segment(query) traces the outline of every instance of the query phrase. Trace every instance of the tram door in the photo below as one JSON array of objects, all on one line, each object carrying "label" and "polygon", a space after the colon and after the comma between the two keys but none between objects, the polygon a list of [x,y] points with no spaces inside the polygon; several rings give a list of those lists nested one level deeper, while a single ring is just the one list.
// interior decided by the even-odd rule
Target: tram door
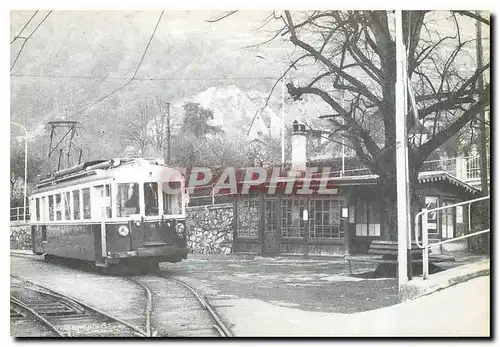
[{"label": "tram door", "polygon": [[92,199],[97,202],[96,206],[92,212],[97,214],[99,216],[100,224],[96,227],[98,228],[96,233],[95,242],[95,256],[97,261],[101,260],[106,257],[107,253],[106,226],[106,219],[111,217],[111,197],[110,184],[95,186],[93,197],[96,199]]}]

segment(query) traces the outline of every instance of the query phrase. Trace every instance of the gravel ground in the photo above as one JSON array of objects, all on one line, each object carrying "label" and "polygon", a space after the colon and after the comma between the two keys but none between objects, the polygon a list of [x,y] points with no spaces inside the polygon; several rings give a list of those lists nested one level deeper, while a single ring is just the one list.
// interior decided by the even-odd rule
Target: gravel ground
[{"label": "gravel ground", "polygon": [[[11,274],[16,275],[61,293],[82,301],[137,326],[143,327],[145,322],[144,311],[146,299],[141,287],[131,283],[125,279],[118,277],[106,276],[61,265],[53,264],[27,257],[23,258],[11,257]],[[101,334],[97,329],[94,336]]]},{"label": "gravel ground", "polygon": [[[172,276],[177,276],[190,283],[207,296],[209,300],[225,298],[234,298],[257,299],[279,306],[291,307],[311,311],[349,313],[365,311],[396,304],[399,300],[396,279],[365,279],[349,276],[347,264],[341,260],[320,261],[297,259],[264,258],[258,257],[252,260],[217,258],[211,259],[200,259],[192,258],[176,264],[161,263],[161,271]],[[375,270],[375,264],[353,264],[353,273],[359,273]]]},{"label": "gravel ground", "polygon": [[187,288],[174,281],[156,276],[147,275],[134,277],[135,280],[147,286],[150,290],[152,294],[152,319],[151,327],[158,337],[217,337],[219,336],[212,326],[213,322],[209,314]]}]

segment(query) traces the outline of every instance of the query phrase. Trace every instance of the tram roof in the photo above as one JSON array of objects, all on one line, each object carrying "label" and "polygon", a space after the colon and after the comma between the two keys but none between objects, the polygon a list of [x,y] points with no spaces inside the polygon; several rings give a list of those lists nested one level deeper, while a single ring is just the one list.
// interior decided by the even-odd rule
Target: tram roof
[{"label": "tram roof", "polygon": [[114,159],[90,161],[65,169],[53,173],[42,178],[37,185],[37,193],[54,189],[112,177],[119,175],[124,176],[137,177],[137,171],[133,175],[126,173],[132,169],[143,172],[153,168],[157,175],[160,169],[163,174],[177,174],[182,177],[181,172],[172,168],[165,166],[162,159],[152,158],[116,158]]}]

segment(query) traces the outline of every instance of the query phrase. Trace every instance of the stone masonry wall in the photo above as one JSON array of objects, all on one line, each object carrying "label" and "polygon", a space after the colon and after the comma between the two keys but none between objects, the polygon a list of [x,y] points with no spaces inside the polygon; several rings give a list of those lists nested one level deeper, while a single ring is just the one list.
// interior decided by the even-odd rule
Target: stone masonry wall
[{"label": "stone masonry wall", "polygon": [[14,250],[31,250],[31,233],[29,225],[14,225],[10,227],[10,248]]},{"label": "stone masonry wall", "polygon": [[[200,254],[230,254],[232,250],[233,236],[233,204],[217,204],[219,205],[190,207],[187,208],[187,243],[191,253]],[[31,233],[29,225],[14,225],[10,227],[10,248],[18,250],[31,250]]]},{"label": "stone masonry wall", "polygon": [[219,205],[187,207],[187,244],[191,253],[200,254],[230,254],[232,250],[233,238],[233,204],[217,204]]}]

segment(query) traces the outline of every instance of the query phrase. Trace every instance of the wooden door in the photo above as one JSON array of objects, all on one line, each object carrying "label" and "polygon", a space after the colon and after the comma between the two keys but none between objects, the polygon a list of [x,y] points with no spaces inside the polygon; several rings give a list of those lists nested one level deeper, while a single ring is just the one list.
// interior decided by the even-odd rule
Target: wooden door
[{"label": "wooden door", "polygon": [[263,239],[263,255],[277,255],[279,252],[279,245],[278,240],[279,238],[280,228],[279,224],[280,218],[279,214],[280,210],[280,201],[277,199],[273,200],[268,200],[264,201],[264,223],[263,230],[264,228]]}]

